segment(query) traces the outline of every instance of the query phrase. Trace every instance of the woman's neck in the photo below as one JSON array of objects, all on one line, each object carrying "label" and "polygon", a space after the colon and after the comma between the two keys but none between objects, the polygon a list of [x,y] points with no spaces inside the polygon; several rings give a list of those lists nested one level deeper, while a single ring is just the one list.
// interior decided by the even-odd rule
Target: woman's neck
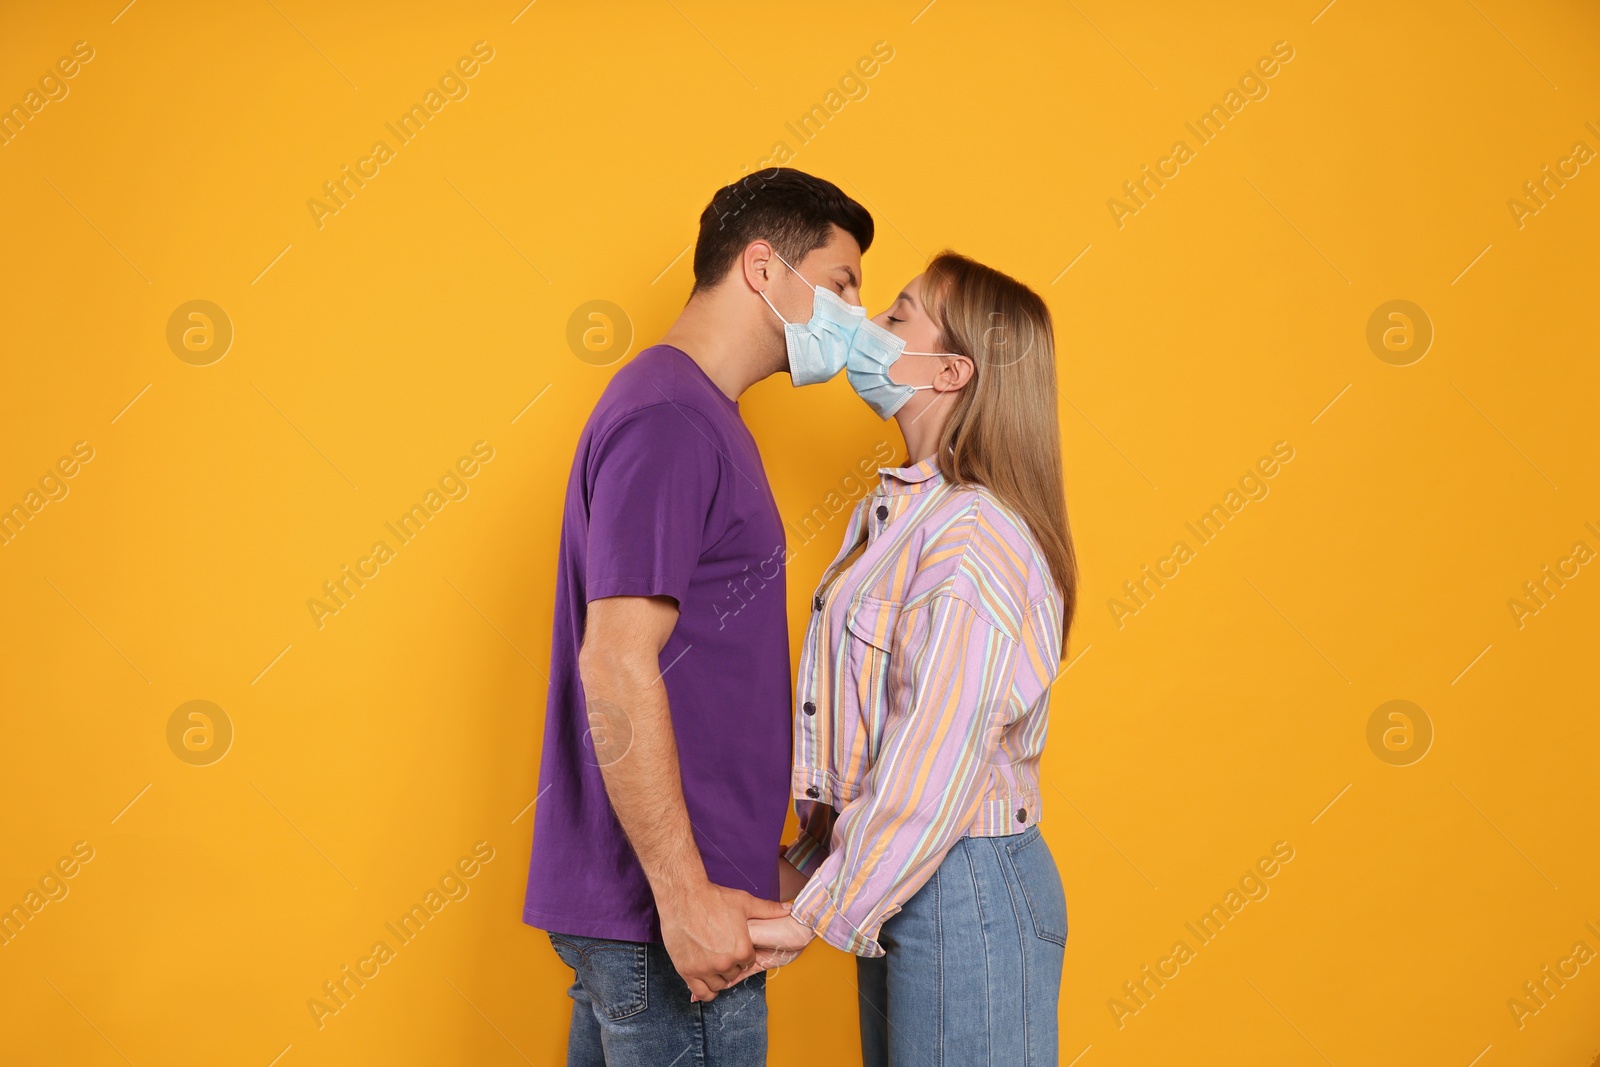
[{"label": "woman's neck", "polygon": [[949,412],[954,394],[933,394],[926,405],[919,405],[919,410],[913,414],[906,414],[903,409],[895,418],[904,439],[909,466],[913,465],[932,456],[936,453]]}]

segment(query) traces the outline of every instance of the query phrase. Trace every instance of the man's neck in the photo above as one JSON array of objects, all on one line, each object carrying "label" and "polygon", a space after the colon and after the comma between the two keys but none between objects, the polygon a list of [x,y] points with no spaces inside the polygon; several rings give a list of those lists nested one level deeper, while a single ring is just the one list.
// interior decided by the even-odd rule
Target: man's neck
[{"label": "man's neck", "polygon": [[762,324],[751,322],[715,292],[694,296],[661,338],[660,342],[678,348],[697,364],[718,389],[735,402],[751,386],[775,372],[758,354],[771,345],[771,331]]}]

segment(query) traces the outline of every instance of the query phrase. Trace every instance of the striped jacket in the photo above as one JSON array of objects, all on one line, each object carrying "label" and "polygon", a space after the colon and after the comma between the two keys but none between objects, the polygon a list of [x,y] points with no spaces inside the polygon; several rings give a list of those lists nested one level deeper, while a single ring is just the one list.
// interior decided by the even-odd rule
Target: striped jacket
[{"label": "striped jacket", "polygon": [[792,787],[801,833],[784,855],[809,878],[791,913],[830,944],[860,956],[882,956],[877,931],[930,878],[954,842],[964,836],[1001,836],[1021,832],[1041,818],[1039,763],[1046,737],[1049,689],[1060,665],[1062,601],[1043,556],[1024,522],[985,488],[951,486],[931,458],[908,468],[881,469],[879,490],[857,503],[836,564],[865,538],[862,555],[815,596],[798,668]]}]

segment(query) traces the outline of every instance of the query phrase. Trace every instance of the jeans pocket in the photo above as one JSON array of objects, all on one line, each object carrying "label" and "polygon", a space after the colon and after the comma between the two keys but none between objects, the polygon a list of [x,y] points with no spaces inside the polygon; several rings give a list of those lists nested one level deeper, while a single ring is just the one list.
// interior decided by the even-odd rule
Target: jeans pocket
[{"label": "jeans pocket", "polygon": [[1014,874],[1021,888],[1037,937],[1064,947],[1067,939],[1068,927],[1063,883],[1048,846],[1036,826],[1017,836],[1016,842],[1007,846]]},{"label": "jeans pocket", "polygon": [[609,1021],[618,1021],[640,1013],[647,1008],[648,964],[648,946],[640,943],[565,935],[549,934],[551,943],[559,957],[573,970],[584,991]]}]

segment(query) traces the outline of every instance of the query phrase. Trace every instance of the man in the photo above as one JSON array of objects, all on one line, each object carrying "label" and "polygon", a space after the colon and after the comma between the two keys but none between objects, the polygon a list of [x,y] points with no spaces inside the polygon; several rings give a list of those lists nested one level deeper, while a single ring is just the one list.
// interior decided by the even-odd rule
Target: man
[{"label": "man", "polygon": [[776,862],[790,791],[791,699],[784,577],[785,533],[754,440],[740,417],[738,399],[749,386],[791,366],[784,324],[811,320],[818,286],[858,306],[862,256],[874,236],[870,214],[829,182],[778,167],[719,190],[701,216],[690,300],[661,340],[615,374],[581,434],[569,480],[561,534],[547,716],[524,922],[548,931],[557,953],[575,972],[568,1067],[684,1062],[749,1065],[766,1061],[765,975],[735,981],[755,961],[747,920],[782,916]]}]

